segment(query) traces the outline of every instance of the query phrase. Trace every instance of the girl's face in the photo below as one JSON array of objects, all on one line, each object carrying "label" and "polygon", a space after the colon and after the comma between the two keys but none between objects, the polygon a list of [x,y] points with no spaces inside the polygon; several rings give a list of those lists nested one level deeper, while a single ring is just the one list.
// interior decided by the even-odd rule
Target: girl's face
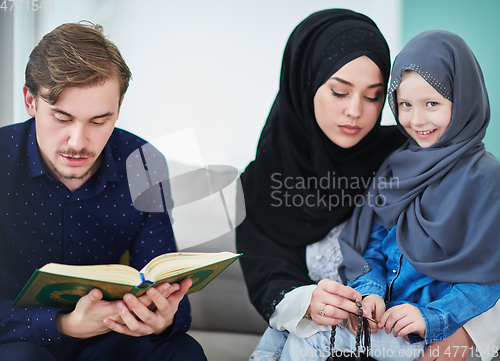
[{"label": "girl's face", "polygon": [[369,133],[376,123],[382,109],[384,97],[385,86],[381,72],[377,65],[365,55],[353,60],[342,67],[318,89],[314,97],[314,107],[315,117],[319,126],[331,141],[343,148],[349,148],[354,146]]},{"label": "girl's face", "polygon": [[439,141],[439,140],[449,126],[452,115],[452,102],[445,98],[417,73],[413,71],[404,71],[401,83],[396,91],[398,104],[399,121],[409,135],[423,148],[427,148]]}]

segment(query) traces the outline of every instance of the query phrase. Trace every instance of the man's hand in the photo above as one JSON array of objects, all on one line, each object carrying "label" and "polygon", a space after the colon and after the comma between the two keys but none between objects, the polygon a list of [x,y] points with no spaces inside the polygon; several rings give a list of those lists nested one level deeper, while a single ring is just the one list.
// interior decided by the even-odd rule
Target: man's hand
[{"label": "man's hand", "polygon": [[425,322],[418,308],[410,304],[401,304],[390,308],[384,313],[379,323],[379,327],[385,327],[386,334],[392,331],[395,337],[404,337],[411,333],[419,334],[423,338],[425,338],[426,329]]},{"label": "man's hand", "polygon": [[469,354],[474,343],[465,329],[461,326],[454,334],[443,340],[431,344],[427,349],[424,355],[418,361],[437,361],[446,360],[465,361]]},{"label": "man's hand", "polygon": [[[193,282],[189,279],[185,279],[179,285],[175,284],[171,285],[163,284],[157,288],[150,288],[146,293],[147,298],[138,298],[131,294],[127,294],[123,297],[123,301],[116,301],[115,307],[123,323],[118,322],[112,318],[108,318],[104,319],[104,324],[110,329],[116,332],[133,336],[141,336],[153,334],[160,334],[172,324],[180,302],[191,286]],[[150,300],[152,303],[148,304]]]},{"label": "man's hand", "polygon": [[[179,284],[172,284],[164,283],[159,286],[155,289],[157,290],[166,298],[172,294],[173,293],[179,290],[180,288]],[[139,297],[138,296],[138,300],[152,311],[156,311],[156,306],[152,299],[149,297],[147,293],[146,293]]]},{"label": "man's hand", "polygon": [[[373,318],[380,322],[381,318],[385,311],[385,302],[380,296],[376,295],[368,295],[363,298],[362,304],[363,308],[363,316]],[[352,314],[349,316],[348,329],[356,336],[358,320],[358,316]],[[379,329],[379,325],[370,321],[369,324],[371,333],[376,333]]]},{"label": "man's hand", "polygon": [[87,338],[106,333],[111,330],[102,322],[105,318],[113,320],[117,322],[121,322],[120,316],[115,307],[115,302],[103,301],[101,291],[97,289],[93,289],[89,294],[81,297],[73,311],[69,313],[64,313],[60,312],[56,314],[56,324],[58,329],[61,334],[77,338]]},{"label": "man's hand", "polygon": [[[118,324],[125,324],[116,307],[118,301],[103,301],[101,291],[97,289],[93,289],[90,293],[81,298],[77,303],[75,308],[72,312],[68,313],[59,312],[56,316],[56,323],[58,330],[61,334],[77,338],[88,338],[112,331],[103,321],[108,319]],[[167,284],[162,284],[156,290],[166,298],[175,292],[179,290],[180,286],[176,284],[171,285]],[[155,312],[157,306],[151,298],[146,294],[136,299],[144,306]]]}]

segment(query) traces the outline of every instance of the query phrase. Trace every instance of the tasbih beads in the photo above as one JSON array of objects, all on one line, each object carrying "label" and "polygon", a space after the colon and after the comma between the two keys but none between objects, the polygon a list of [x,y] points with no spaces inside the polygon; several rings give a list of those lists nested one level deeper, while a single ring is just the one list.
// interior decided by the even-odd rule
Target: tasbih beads
[{"label": "tasbih beads", "polygon": [[334,352],[334,345],[335,339],[336,327],[335,325],[333,326],[332,327],[330,341],[330,355],[327,359],[326,361],[334,361],[334,356],[333,358]]},{"label": "tasbih beads", "polygon": [[[370,332],[368,322],[369,321],[363,318],[363,314],[362,305],[360,301],[356,301],[356,304],[359,308],[357,316],[358,316],[358,320],[356,338],[355,352],[354,353],[356,360],[361,360],[361,350],[362,352],[361,343],[361,336],[365,335],[364,343],[365,347],[369,347],[369,338]],[[332,326],[330,341],[330,356],[325,361],[334,361],[335,347],[335,342],[336,326]]]},{"label": "tasbih beads", "polygon": [[356,360],[361,360],[360,355],[360,351],[361,337],[363,333],[363,314],[362,305],[360,301],[357,301],[356,304],[359,308],[358,313],[358,321],[356,339],[356,345],[355,352]]}]

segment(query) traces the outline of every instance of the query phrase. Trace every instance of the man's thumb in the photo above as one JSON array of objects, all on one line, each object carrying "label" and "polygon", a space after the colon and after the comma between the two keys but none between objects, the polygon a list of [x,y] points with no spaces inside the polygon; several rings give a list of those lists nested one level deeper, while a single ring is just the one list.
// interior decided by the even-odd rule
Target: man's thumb
[{"label": "man's thumb", "polygon": [[95,303],[101,300],[102,298],[102,293],[100,290],[96,289],[92,289],[89,293],[88,295],[89,297],[89,301]]}]

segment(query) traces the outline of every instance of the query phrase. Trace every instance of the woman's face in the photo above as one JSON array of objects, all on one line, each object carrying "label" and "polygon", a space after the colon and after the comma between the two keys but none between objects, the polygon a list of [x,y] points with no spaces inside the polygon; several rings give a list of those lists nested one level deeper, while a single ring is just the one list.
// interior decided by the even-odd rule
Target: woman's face
[{"label": "woman's face", "polygon": [[346,64],[330,77],[317,91],[314,97],[314,111],[318,125],[331,141],[343,148],[349,148],[354,146],[369,133],[376,123],[383,106],[385,86],[380,70],[376,64],[366,56],[362,56]]}]

